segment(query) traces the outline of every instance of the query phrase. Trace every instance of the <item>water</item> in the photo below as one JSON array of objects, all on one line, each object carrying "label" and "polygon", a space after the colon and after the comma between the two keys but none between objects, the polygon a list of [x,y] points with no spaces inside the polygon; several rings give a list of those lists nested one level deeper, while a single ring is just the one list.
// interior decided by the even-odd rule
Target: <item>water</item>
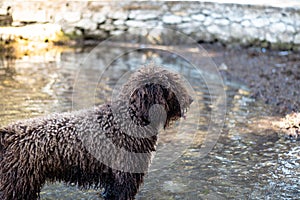
[{"label": "water", "polygon": [[[299,143],[278,137],[276,130],[265,122],[273,119],[269,112],[270,108],[266,105],[250,97],[246,86],[238,82],[224,82],[227,96],[227,113],[224,128],[214,148],[203,159],[199,156],[205,143],[204,139],[207,135],[208,125],[211,120],[213,108],[211,104],[213,95],[205,84],[205,77],[196,75],[188,62],[176,56],[161,51],[141,50],[125,54],[110,62],[109,59],[123,52],[124,48],[116,46],[101,48],[90,55],[91,48],[63,49],[53,49],[31,55],[21,55],[16,58],[1,58],[0,69],[0,126],[5,125],[16,120],[44,115],[49,113],[69,111],[88,107],[109,101],[115,88],[115,84],[121,80],[124,74],[138,65],[151,60],[173,69],[184,75],[191,84],[198,99],[197,109],[201,111],[199,117],[190,111],[185,121],[161,135],[158,151],[153,164],[156,169],[149,172],[136,199],[297,199],[300,194],[300,150]],[[41,199],[96,199],[99,191],[89,190],[80,190],[75,186],[68,186],[61,183],[48,183],[42,188]],[[188,130],[194,130],[193,120],[199,122],[195,137],[188,134]],[[171,151],[175,156],[170,160],[165,161]],[[106,63],[110,63],[109,69],[105,70]],[[182,136],[177,130],[186,131]],[[164,163],[163,169],[159,163]],[[182,125],[182,129],[177,128]]]}]

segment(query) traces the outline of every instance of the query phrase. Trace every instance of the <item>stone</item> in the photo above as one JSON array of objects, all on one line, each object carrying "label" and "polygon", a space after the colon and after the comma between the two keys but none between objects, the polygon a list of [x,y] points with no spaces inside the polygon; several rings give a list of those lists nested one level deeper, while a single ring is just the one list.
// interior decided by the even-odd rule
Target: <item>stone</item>
[{"label": "stone", "polygon": [[259,17],[259,15],[256,10],[250,9],[252,10],[244,10],[244,15],[242,16],[244,20],[245,19],[249,19],[250,20],[255,19]]},{"label": "stone", "polygon": [[64,17],[62,13],[56,13],[58,14],[54,15],[54,22],[57,23],[61,23],[64,19]]},{"label": "stone", "polygon": [[224,26],[228,25],[231,23],[226,19],[216,19],[215,21],[215,25],[216,24]]},{"label": "stone", "polygon": [[281,19],[280,20],[286,24],[290,25],[294,25],[294,17],[290,16],[285,16],[287,17],[281,17]]},{"label": "stone", "polygon": [[182,21],[184,22],[188,22],[192,20],[190,17],[182,17]]},{"label": "stone", "polygon": [[145,27],[146,26],[145,22],[136,20],[129,20],[125,22],[126,25],[130,27]]},{"label": "stone", "polygon": [[246,27],[250,27],[252,25],[249,20],[244,20],[246,21],[242,21],[241,24],[242,26]]},{"label": "stone", "polygon": [[116,35],[120,35],[124,33],[124,31],[122,30],[113,30],[115,31],[111,31],[110,34],[114,36]]},{"label": "stone", "polygon": [[100,24],[105,22],[106,18],[106,16],[104,14],[100,13],[96,13],[92,16],[92,20],[97,23]]},{"label": "stone", "polygon": [[145,21],[145,26],[147,27],[151,27],[155,28],[157,26],[158,22],[156,20],[152,20],[150,21]]},{"label": "stone", "polygon": [[266,18],[255,18],[257,19],[252,19],[251,22],[252,23],[254,27],[259,28],[266,26],[270,25],[269,24],[269,20]]},{"label": "stone", "polygon": [[48,21],[46,15],[46,11],[44,10],[37,10],[33,12],[27,11],[29,10],[18,10],[18,12],[13,12],[12,15],[14,21],[27,22],[46,22]]},{"label": "stone", "polygon": [[233,23],[231,24],[230,33],[231,37],[237,39],[241,37],[243,37],[244,33],[244,29],[240,23]]},{"label": "stone", "polygon": [[245,35],[245,39],[249,41],[254,41],[252,40],[258,39],[263,36],[260,35],[259,29],[258,29],[254,27],[250,27],[246,29],[244,29],[244,30],[246,34]]},{"label": "stone", "polygon": [[72,11],[74,12],[66,12],[63,14],[63,18],[66,22],[73,23],[79,21],[81,18],[81,12],[77,11]]},{"label": "stone", "polygon": [[88,13],[82,13],[82,18],[91,18],[92,17],[92,13],[90,12],[86,12]]},{"label": "stone", "polygon": [[286,32],[294,34],[296,31],[294,27],[295,26],[287,25],[286,26]]},{"label": "stone", "polygon": [[243,19],[243,14],[241,13],[236,13],[236,11],[230,11],[230,13],[228,13],[225,15],[223,16],[225,16],[230,20],[228,21],[237,22],[241,22]]},{"label": "stone", "polygon": [[148,29],[142,29],[135,27],[130,27],[127,32],[131,35],[144,36],[148,35]]},{"label": "stone", "polygon": [[7,9],[1,8],[0,9],[0,15],[7,15]]},{"label": "stone", "polygon": [[111,31],[116,29],[116,27],[114,25],[110,24],[103,24],[99,26],[100,30]]},{"label": "stone", "polygon": [[122,19],[124,20],[128,18],[128,12],[121,10],[119,11],[109,12],[108,15],[109,18],[119,20],[117,19]]},{"label": "stone", "polygon": [[271,24],[270,29],[271,32],[274,33],[281,33],[285,31],[286,29],[286,25],[282,22],[277,23]]},{"label": "stone", "polygon": [[102,30],[94,30],[96,31],[91,31],[93,32],[89,33],[100,38],[104,38],[103,39],[108,37],[108,33],[106,31]]},{"label": "stone", "polygon": [[300,45],[300,33],[299,33],[294,36],[294,40],[293,43],[299,45]]},{"label": "stone", "polygon": [[181,4],[176,4],[172,5],[173,6],[169,9],[173,12],[180,11],[184,10],[183,9]]},{"label": "stone", "polygon": [[193,34],[191,33],[195,32],[195,30],[197,26],[193,26],[196,24],[190,23],[182,23],[177,26],[179,30],[188,35]]},{"label": "stone", "polygon": [[271,43],[276,43],[277,41],[276,35],[275,37],[274,34],[272,34],[268,32],[265,34],[265,36],[266,40]]},{"label": "stone", "polygon": [[129,28],[125,25],[116,25],[115,28],[119,30],[125,30]]},{"label": "stone", "polygon": [[215,13],[213,12],[209,15],[212,17],[216,19],[224,17],[219,13]]},{"label": "stone", "polygon": [[17,21],[13,22],[12,22],[11,26],[13,27],[17,27],[24,26],[24,23]]},{"label": "stone", "polygon": [[113,24],[118,26],[119,25],[124,25],[125,23],[125,21],[123,20],[116,20],[112,22],[114,23]]},{"label": "stone", "polygon": [[96,23],[89,19],[81,19],[80,21],[76,23],[76,27],[78,27],[83,28],[83,29],[92,31],[97,29],[97,23]]},{"label": "stone", "polygon": [[209,42],[214,40],[215,38],[212,34],[208,33],[209,32],[205,30],[203,31],[199,30],[201,31],[198,31],[194,33],[193,32],[193,36],[195,39],[196,40],[208,41]]},{"label": "stone", "polygon": [[145,20],[154,19],[158,18],[158,16],[162,13],[159,11],[154,11],[156,10],[152,11],[153,10],[149,11],[139,10],[133,10],[135,11],[131,11],[129,15],[129,19],[140,20]]},{"label": "stone", "polygon": [[206,15],[200,14],[195,14],[197,15],[193,15],[190,17],[194,20],[199,21],[204,21],[206,17],[204,16]]},{"label": "stone", "polygon": [[269,15],[267,15],[268,17],[268,21],[269,19],[270,23],[276,23],[280,21],[282,17],[281,13],[273,13]]},{"label": "stone", "polygon": [[286,43],[291,43],[294,39],[294,38],[293,34],[290,34],[286,32],[283,33],[279,35],[281,36],[277,38],[281,41],[279,42]]},{"label": "stone", "polygon": [[179,16],[173,15],[165,15],[164,17],[163,15],[162,21],[166,24],[177,24],[181,22],[182,20],[183,19]]},{"label": "stone", "polygon": [[207,9],[203,9],[202,12],[204,15],[210,15],[212,11]]},{"label": "stone", "polygon": [[212,25],[207,27],[207,31],[210,33],[215,34],[222,34],[223,31],[222,31],[220,27],[214,24]]},{"label": "stone", "polygon": [[75,27],[67,26],[63,26],[62,29],[63,32],[68,35],[73,35],[75,32]]},{"label": "stone", "polygon": [[158,17],[158,15],[154,13],[143,13],[145,14],[138,15],[134,18],[137,20],[145,20],[154,19]]},{"label": "stone", "polygon": [[83,31],[79,29],[74,29],[74,34],[77,36],[82,36],[83,35]]},{"label": "stone", "polygon": [[213,24],[214,20],[212,17],[206,17],[204,22],[203,23],[204,26],[208,26],[212,24]]}]

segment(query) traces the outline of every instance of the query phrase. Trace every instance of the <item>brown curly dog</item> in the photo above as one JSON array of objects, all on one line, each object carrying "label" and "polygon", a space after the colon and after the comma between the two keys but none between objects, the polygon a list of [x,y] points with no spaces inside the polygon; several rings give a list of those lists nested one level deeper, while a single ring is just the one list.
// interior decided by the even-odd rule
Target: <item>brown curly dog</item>
[{"label": "brown curly dog", "polygon": [[105,199],[126,200],[134,199],[150,164],[152,155],[156,148],[157,136],[160,127],[166,128],[171,122],[179,119],[191,104],[192,100],[179,75],[170,71],[154,65],[140,67],[122,87],[119,95],[109,104],[98,106],[94,108],[67,113],[58,114],[17,122],[0,129],[0,200],[33,200],[39,198],[40,189],[46,181],[63,181],[67,183],[73,183],[82,188],[104,188],[102,195]]}]

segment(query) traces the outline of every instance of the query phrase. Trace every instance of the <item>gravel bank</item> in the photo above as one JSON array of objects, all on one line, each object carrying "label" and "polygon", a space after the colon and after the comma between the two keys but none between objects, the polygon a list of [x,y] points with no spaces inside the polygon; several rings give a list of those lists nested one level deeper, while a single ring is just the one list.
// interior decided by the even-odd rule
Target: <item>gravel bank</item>
[{"label": "gravel bank", "polygon": [[267,49],[250,47],[246,48],[240,47],[227,47],[217,44],[201,44],[207,51],[216,55],[213,59],[222,71],[224,79],[233,78],[245,83],[249,86],[253,97],[266,103],[272,105],[273,110],[270,112],[277,117],[281,117],[278,127],[289,136],[299,139],[300,133],[299,129],[300,123],[300,114],[296,114],[300,112],[300,53],[289,51],[271,51]]}]

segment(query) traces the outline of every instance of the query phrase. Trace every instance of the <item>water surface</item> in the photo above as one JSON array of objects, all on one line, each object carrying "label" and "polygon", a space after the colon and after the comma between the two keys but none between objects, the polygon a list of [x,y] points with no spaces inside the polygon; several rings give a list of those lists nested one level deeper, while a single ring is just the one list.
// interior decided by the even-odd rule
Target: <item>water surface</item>
[{"label": "water surface", "polygon": [[[204,143],[212,113],[212,99],[214,95],[208,89],[203,76],[194,73],[193,67],[185,60],[177,56],[164,52],[148,50],[140,50],[122,55],[111,61],[108,71],[106,67],[107,59],[124,52],[122,47],[115,46],[99,49],[91,54],[91,48],[68,49],[57,51],[53,49],[36,55],[22,56],[13,59],[9,58],[1,58],[0,67],[0,126],[5,125],[16,120],[44,115],[49,113],[70,111],[108,102],[112,97],[115,86],[127,72],[148,61],[153,60],[182,74],[191,85],[197,97],[197,107],[201,112],[199,116],[191,114],[187,116],[188,120],[181,122],[184,128],[179,130],[186,131],[186,135],[178,134],[178,124],[161,135],[158,152],[153,164],[164,162],[165,167],[150,171],[141,190],[136,199],[297,199],[300,194],[300,182],[298,178],[300,174],[300,150],[299,143],[278,137],[275,128],[263,126],[259,119],[269,119],[271,113],[268,106],[251,98],[247,87],[239,82],[225,82],[225,88],[227,96],[227,113],[223,130],[214,148],[203,159],[199,156]],[[97,191],[91,190],[80,190],[74,186],[67,186],[62,183],[48,183],[42,188],[41,199],[97,199]],[[196,135],[189,135],[189,131],[196,127],[192,120],[198,121]],[[170,150],[177,156],[166,163]]]}]

